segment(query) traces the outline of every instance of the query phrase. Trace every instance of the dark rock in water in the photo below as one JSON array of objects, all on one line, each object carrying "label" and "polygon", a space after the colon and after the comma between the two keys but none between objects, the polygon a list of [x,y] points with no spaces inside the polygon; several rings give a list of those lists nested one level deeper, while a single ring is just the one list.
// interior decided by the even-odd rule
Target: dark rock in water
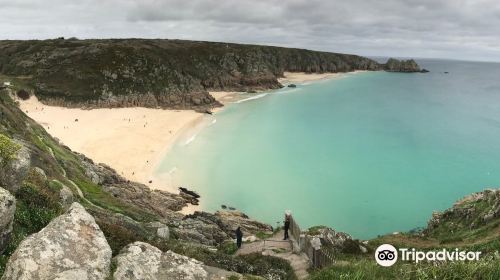
[{"label": "dark rock in water", "polygon": [[227,209],[227,206],[225,205],[221,205],[222,210],[223,209]]},{"label": "dark rock in water", "polygon": [[448,74],[450,72],[445,71],[444,74]]},{"label": "dark rock in water", "polygon": [[152,180],[150,180],[149,182],[151,185],[152,181]]},{"label": "dark rock in water", "polygon": [[196,198],[200,198],[200,195],[193,191],[186,189],[188,188],[180,187],[179,190],[180,190],[182,194],[183,193],[190,195]]},{"label": "dark rock in water", "polygon": [[424,68],[424,69],[421,70],[420,73],[426,73],[430,72],[430,71]]},{"label": "dark rock in water", "polygon": [[189,190],[186,188],[181,187],[179,188],[180,192],[180,196],[187,200],[187,201],[193,205],[199,205],[199,201],[200,195],[193,191]]},{"label": "dark rock in water", "polygon": [[392,58],[390,58],[384,66],[384,70],[390,72],[406,72],[404,73],[420,72],[421,70],[419,66],[413,59],[407,60],[399,60]]},{"label": "dark rock in water", "polygon": [[78,122],[79,120],[80,119],[75,119],[75,122]]},{"label": "dark rock in water", "polygon": [[233,211],[237,209],[234,207],[230,207],[232,206],[228,207],[228,209]]},{"label": "dark rock in water", "polygon": [[298,87],[294,84],[289,84],[288,87],[291,88],[295,88]]}]

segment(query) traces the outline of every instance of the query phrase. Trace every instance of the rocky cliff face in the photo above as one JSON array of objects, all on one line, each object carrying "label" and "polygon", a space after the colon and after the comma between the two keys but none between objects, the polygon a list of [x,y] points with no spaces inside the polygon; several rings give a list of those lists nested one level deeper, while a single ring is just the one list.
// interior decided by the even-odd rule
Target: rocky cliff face
[{"label": "rocky cliff face", "polygon": [[[47,104],[84,107],[128,107],[135,106],[189,109],[198,109],[221,106],[207,91],[232,90],[239,91],[272,89],[282,87],[276,78],[283,76],[284,71],[316,73],[331,72],[345,72],[357,70],[382,70],[383,66],[368,58],[352,55],[276,47],[174,40],[155,40],[125,39],[123,40],[56,40],[34,41],[0,41],[0,73],[12,76],[22,76],[23,82],[31,87],[41,101]],[[392,62],[385,68],[391,71],[406,71],[407,67],[396,67]]]},{"label": "rocky cliff face", "polygon": [[442,212],[434,212],[432,218],[429,220],[428,225],[424,232],[429,235],[433,235],[437,236],[444,235],[448,235],[452,233],[459,233],[465,231],[477,229],[487,224],[494,224],[496,220],[497,222],[500,221],[500,189],[487,189],[487,190],[469,195],[458,201],[450,208]]},{"label": "rocky cliff face", "polygon": [[415,72],[421,72],[421,70],[419,66],[413,59],[407,60],[399,60],[391,58],[390,58],[383,67],[385,71],[392,72],[404,72],[408,73]]},{"label": "rocky cliff face", "polygon": [[53,220],[49,225],[39,232],[28,237],[21,243],[9,260],[2,280],[16,279],[105,279],[109,273],[111,254],[111,250],[103,234],[94,220],[79,203],[74,203],[66,214],[60,216]]},{"label": "rocky cliff face", "polygon": [[8,242],[12,231],[12,227],[14,218],[15,208],[15,198],[6,190],[0,187],[0,253],[2,253]]}]

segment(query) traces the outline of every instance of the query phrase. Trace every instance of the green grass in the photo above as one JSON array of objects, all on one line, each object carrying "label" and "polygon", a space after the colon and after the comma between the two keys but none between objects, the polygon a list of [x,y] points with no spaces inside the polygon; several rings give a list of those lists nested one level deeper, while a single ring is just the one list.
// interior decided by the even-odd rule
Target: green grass
[{"label": "green grass", "polygon": [[229,240],[224,242],[218,246],[218,251],[228,255],[233,255],[238,251],[238,247],[237,246],[232,240]]},{"label": "green grass", "polygon": [[483,279],[493,280],[500,279],[500,260],[481,260],[477,262],[454,262],[438,264],[437,265],[424,263],[420,264],[407,264],[397,263],[390,267],[381,267],[372,259],[361,259],[359,260],[353,260],[349,263],[336,265],[326,269],[314,272],[311,276],[311,280],[355,279],[437,279],[444,280]]},{"label": "green grass", "polygon": [[212,266],[242,274],[247,274],[259,276],[269,279],[273,279],[292,280],[296,279],[293,270],[287,261],[276,257],[268,256],[263,256],[259,254],[253,254],[242,256],[232,256],[219,251],[213,251],[207,248],[198,245],[185,243],[175,240],[170,240],[162,250],[171,250],[176,253],[196,259],[207,265]]},{"label": "green grass", "polygon": [[273,234],[260,231],[255,234],[256,237],[262,240],[267,239],[273,236]]},{"label": "green grass", "polygon": [[310,228],[309,228],[307,232],[307,234],[314,236],[315,235],[319,235],[320,233],[320,229],[323,229],[327,227],[325,226],[314,226]]}]

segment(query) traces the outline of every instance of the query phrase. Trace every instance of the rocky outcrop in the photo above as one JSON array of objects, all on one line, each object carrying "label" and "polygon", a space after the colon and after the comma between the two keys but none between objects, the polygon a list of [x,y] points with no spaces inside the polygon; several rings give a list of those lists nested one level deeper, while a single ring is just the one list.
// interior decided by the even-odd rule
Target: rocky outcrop
[{"label": "rocky outcrop", "polygon": [[251,235],[259,232],[266,233],[272,232],[272,227],[269,225],[255,221],[239,211],[219,211],[214,214],[205,212],[198,212],[198,211],[193,214],[185,216],[178,227],[175,230],[178,236],[182,239],[189,241],[198,242],[207,245],[217,245],[230,238],[234,238],[236,228],[240,225],[245,235]]},{"label": "rocky outcrop", "polygon": [[392,72],[405,72],[409,73],[414,72],[421,72],[421,70],[419,66],[413,59],[407,60],[399,60],[392,58],[390,58],[386,63],[383,68],[385,71]]},{"label": "rocky outcrop", "polygon": [[13,223],[16,206],[16,202],[14,197],[6,190],[0,187],[0,253],[2,253],[8,243],[13,227]]},{"label": "rocky outcrop", "polygon": [[342,232],[335,231],[334,229],[327,227],[318,227],[310,229],[305,236],[311,240],[316,238],[319,240],[321,247],[325,248],[329,250],[333,250],[334,252],[347,253],[351,254],[356,253],[367,253],[367,248],[358,240],[354,240],[349,234]]},{"label": "rocky outcrop", "polygon": [[196,212],[195,214],[186,216],[180,223],[178,227],[173,229],[177,236],[181,239],[186,241],[200,243],[206,245],[215,246],[220,244],[231,237],[223,230],[222,225],[218,219],[213,216],[213,214],[202,212]]},{"label": "rocky outcrop", "polygon": [[91,215],[89,215],[81,205],[74,202],[68,212],[51,221],[45,228],[23,240],[8,261],[2,280],[17,279],[105,279],[109,274],[111,255],[111,250],[103,234]]},{"label": "rocky outcrop", "polygon": [[157,248],[149,244],[141,242],[136,242],[125,247],[115,259],[117,264],[116,270],[113,276],[115,280],[138,279],[150,280],[163,279],[192,280],[205,280],[228,279],[230,275],[235,275],[239,280],[239,275],[235,273],[231,273],[217,269],[213,269],[196,260],[169,251],[163,252]]},{"label": "rocky outcrop", "polygon": [[233,210],[235,211],[218,211],[215,213],[215,217],[219,218],[226,231],[230,230],[232,235],[234,231],[239,225],[245,234],[255,234],[260,232],[263,233],[272,233],[273,229],[272,226],[256,221],[252,219],[245,214],[239,211]]},{"label": "rocky outcrop", "polygon": [[180,220],[182,215],[173,212],[178,211],[185,207],[190,201],[177,194],[158,190],[152,190],[148,187],[142,184],[129,181],[119,175],[111,168],[104,164],[95,165],[91,160],[80,154],[84,166],[86,175],[92,179],[93,183],[101,185],[104,190],[110,193],[115,197],[127,203],[132,204],[144,210],[170,220]]},{"label": "rocky outcrop", "polygon": [[458,201],[450,208],[442,212],[434,212],[431,219],[429,220],[428,225],[424,232],[431,235],[443,231],[450,233],[457,232],[461,230],[468,230],[475,229],[491,221],[500,219],[500,189],[488,189],[481,192],[471,194]]}]

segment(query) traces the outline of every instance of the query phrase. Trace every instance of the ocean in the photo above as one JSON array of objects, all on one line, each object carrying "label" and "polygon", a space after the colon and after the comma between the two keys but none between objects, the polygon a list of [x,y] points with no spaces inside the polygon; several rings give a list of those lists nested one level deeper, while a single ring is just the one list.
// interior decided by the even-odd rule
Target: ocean
[{"label": "ocean", "polygon": [[425,226],[434,210],[444,210],[465,195],[500,185],[500,64],[488,63],[421,59],[416,61],[431,73],[398,73],[376,72],[348,73],[333,79],[300,84],[295,89],[287,88],[254,95],[230,105],[215,115],[206,117],[202,129],[197,129],[180,138],[162,162],[156,174],[170,178],[171,182],[198,192],[204,210],[215,211],[225,205],[237,208],[253,218],[275,225],[282,220],[284,211],[290,210],[303,228],[318,225],[324,225],[350,234],[355,238],[366,239],[397,231],[406,231]]}]

